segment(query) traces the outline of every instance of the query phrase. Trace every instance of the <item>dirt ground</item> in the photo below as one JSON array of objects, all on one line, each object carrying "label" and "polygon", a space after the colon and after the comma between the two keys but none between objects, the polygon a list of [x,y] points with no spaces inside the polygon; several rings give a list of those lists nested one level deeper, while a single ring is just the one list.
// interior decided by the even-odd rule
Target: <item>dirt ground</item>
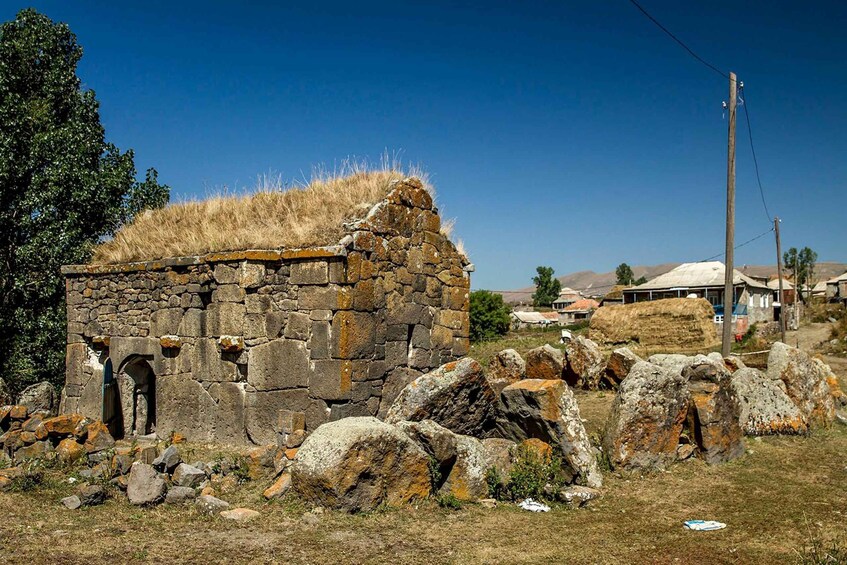
[{"label": "dirt ground", "polygon": [[[433,502],[357,515],[328,511],[316,513],[292,498],[268,503],[260,495],[271,479],[251,481],[224,497],[234,505],[260,510],[261,518],[244,524],[201,516],[191,507],[160,506],[146,509],[133,508],[122,498],[113,498],[102,506],[69,511],[58,500],[74,491],[65,476],[56,474],[35,491],[0,494],[0,563],[131,563],[154,562],[183,563],[413,563],[796,563],[815,540],[847,547],[847,427],[838,425],[805,437],[771,437],[747,440],[747,455],[728,464],[710,467],[697,460],[677,464],[665,472],[643,476],[606,473],[603,497],[578,511],[555,505],[550,513],[532,514],[505,503],[492,510],[470,503],[457,510],[442,508]],[[601,429],[614,394],[581,392],[577,396],[589,435],[595,436]],[[727,529],[713,532],[685,531],[681,522],[690,519],[713,519],[727,523]],[[847,386],[847,366],[833,367],[843,386]]]}]

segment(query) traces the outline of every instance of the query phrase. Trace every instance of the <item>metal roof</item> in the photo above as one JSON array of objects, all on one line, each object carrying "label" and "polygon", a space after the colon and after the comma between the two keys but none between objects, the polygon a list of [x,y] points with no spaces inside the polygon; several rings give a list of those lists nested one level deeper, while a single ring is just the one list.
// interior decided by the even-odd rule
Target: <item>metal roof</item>
[{"label": "metal roof", "polygon": [[[768,288],[774,290],[778,290],[779,286],[779,279],[773,279],[767,283]],[[790,290],[794,289],[794,285],[789,281],[783,278],[783,290]]]},{"label": "metal roof", "polygon": [[[710,287],[718,287],[724,285],[725,268],[724,263],[717,261],[710,262],[684,263],[670,271],[651,280],[641,285],[627,289],[623,292],[640,292],[646,290],[671,290]],[[741,273],[734,269],[733,285],[745,284],[751,287],[763,289],[768,289],[767,285],[757,281]]]},{"label": "metal roof", "polygon": [[523,323],[547,324],[551,323],[551,320],[544,316],[543,313],[537,312],[525,312],[517,311],[510,314]]}]

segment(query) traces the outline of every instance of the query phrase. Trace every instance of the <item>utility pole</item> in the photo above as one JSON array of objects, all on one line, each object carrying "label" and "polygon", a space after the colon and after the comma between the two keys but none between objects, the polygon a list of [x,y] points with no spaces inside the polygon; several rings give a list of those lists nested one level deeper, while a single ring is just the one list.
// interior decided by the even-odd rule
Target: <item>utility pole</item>
[{"label": "utility pole", "polygon": [[[778,217],[774,217],[774,226],[776,241],[778,276],[778,295],[780,306],[779,324],[780,328],[781,340],[784,344],[786,340],[786,323],[785,319],[786,307],[784,300],[783,282],[782,261],[781,244],[779,226],[780,221]],[[796,287],[795,292],[796,295]]]},{"label": "utility pole", "polygon": [[735,207],[735,187],[736,169],[735,165],[736,131],[737,82],[735,73],[729,72],[729,93],[728,114],[729,118],[728,131],[727,193],[726,223],[725,277],[724,298],[724,312],[722,330],[722,354],[725,358],[730,354],[732,339],[732,317],[734,309],[734,241]]}]

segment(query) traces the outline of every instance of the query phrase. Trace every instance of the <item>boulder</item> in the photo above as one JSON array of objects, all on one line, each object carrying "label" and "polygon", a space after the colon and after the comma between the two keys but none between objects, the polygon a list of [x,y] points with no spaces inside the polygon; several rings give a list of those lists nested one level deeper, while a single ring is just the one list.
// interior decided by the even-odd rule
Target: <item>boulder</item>
[{"label": "boulder", "polygon": [[420,371],[406,367],[397,367],[388,375],[382,388],[382,394],[377,416],[381,419],[385,419],[393,403],[404,388],[422,374]]},{"label": "boulder", "polygon": [[497,430],[502,437],[515,441],[536,438],[555,446],[578,477],[578,481],[593,488],[602,487],[602,478],[597,461],[581,419],[578,406],[570,389],[564,381],[556,379],[549,380],[527,379],[505,387],[500,396],[500,406],[497,423]]},{"label": "boulder", "polygon": [[195,502],[195,507],[200,513],[208,515],[218,515],[223,511],[227,510],[231,507],[229,503],[214,496],[210,495],[200,495]]},{"label": "boulder", "polygon": [[612,389],[617,389],[620,383],[626,377],[633,366],[642,359],[625,346],[614,350],[607,361],[606,367],[601,378],[601,383],[605,386]]},{"label": "boulder", "polygon": [[605,365],[602,353],[596,343],[582,336],[578,335],[569,342],[565,350],[566,364],[562,376],[569,386],[582,389],[594,390],[598,389]]},{"label": "boulder", "polygon": [[724,365],[726,366],[728,371],[733,374],[737,371],[741,369],[747,368],[747,366],[739,355],[735,355],[733,354],[723,358]]},{"label": "boulder", "polygon": [[527,352],[526,357],[526,377],[530,379],[538,379],[542,380],[561,379],[562,377],[565,365],[565,356],[562,350],[556,348],[548,344],[533,349]]},{"label": "boulder", "polygon": [[444,483],[439,489],[439,494],[449,494],[460,500],[467,501],[474,501],[488,497],[488,487],[486,479],[487,466],[485,450],[481,441],[473,437],[461,435],[457,435],[455,462],[449,472]]},{"label": "boulder", "polygon": [[739,404],[739,422],[743,432],[747,435],[794,434],[806,434],[807,426],[803,415],[786,393],[784,383],[780,380],[769,379],[765,374],[755,368],[741,368],[732,375],[731,385]]},{"label": "boulder", "polygon": [[403,421],[418,421],[430,419],[456,433],[481,437],[493,426],[496,396],[487,381],[480,365],[474,359],[466,357],[459,361],[446,364],[431,372],[418,377],[401,391],[388,412],[385,422],[393,424]]},{"label": "boulder", "polygon": [[485,450],[481,441],[473,437],[456,434],[432,421],[427,420],[420,422],[401,422],[396,426],[418,443],[438,466],[438,471],[433,481],[440,494],[449,494],[460,500],[473,501],[488,496],[488,489],[485,476],[487,470]]},{"label": "boulder", "polygon": [[155,458],[152,464],[157,470],[165,472],[171,472],[180,464],[181,460],[179,452],[176,446],[171,445]]},{"label": "boulder", "polygon": [[168,491],[165,498],[165,503],[170,504],[180,504],[196,499],[196,492],[194,488],[183,486],[172,486]]},{"label": "boulder", "polygon": [[556,498],[560,501],[570,506],[578,508],[585,506],[588,502],[597,498],[601,495],[599,490],[583,486],[573,485],[559,490],[556,494]]},{"label": "boulder", "polygon": [[739,422],[739,406],[731,385],[731,376],[722,365],[722,360],[720,364],[703,362],[686,367],[683,377],[688,381],[688,389],[690,397],[688,420],[688,427],[698,447],[700,457],[709,464],[718,464],[732,460],[744,454],[743,434]]},{"label": "boulder", "polygon": [[514,463],[514,453],[517,445],[514,441],[503,438],[487,438],[482,441],[483,448],[485,456],[485,467],[487,471],[493,469],[499,477],[501,481],[501,485],[505,486]]},{"label": "boulder", "polygon": [[135,462],[132,466],[129,476],[127,487],[127,495],[130,503],[134,505],[146,505],[155,504],[162,501],[165,495],[166,485],[165,480],[159,476],[159,474],[153,466],[139,462]]},{"label": "boulder", "polygon": [[206,473],[202,470],[184,463],[181,463],[176,466],[172,476],[172,483],[177,486],[194,488],[198,486],[206,480]]},{"label": "boulder", "polygon": [[49,436],[55,438],[65,438],[73,435],[78,425],[85,420],[84,416],[77,414],[70,414],[66,415],[61,415],[43,420],[43,424]]},{"label": "boulder", "polygon": [[645,361],[640,361],[633,366],[628,375],[621,383],[612,405],[611,411],[604,431],[603,447],[613,468],[646,469],[662,468],[676,460],[676,451],[680,435],[687,415],[689,400],[685,379],[675,372]]},{"label": "boulder", "polygon": [[769,378],[782,381],[785,385],[787,394],[799,409],[809,427],[818,426],[828,426],[835,420],[835,404],[831,389],[827,379],[832,374],[831,369],[820,360],[812,358],[804,352],[780,342],[775,342],[769,352],[767,374]]},{"label": "boulder", "polygon": [[51,415],[55,412],[55,389],[51,383],[44,381],[30,386],[23,390],[18,397],[17,404],[27,406],[29,413],[33,413],[37,411]]},{"label": "boulder", "polygon": [[429,458],[423,449],[397,428],[372,417],[352,417],[321,425],[304,442],[296,454],[292,468],[292,483],[295,490],[306,500],[323,506],[351,511],[372,510],[381,504],[396,505],[427,497],[430,493],[431,485],[429,469]]},{"label": "boulder", "polygon": [[526,363],[517,351],[513,349],[505,349],[496,354],[491,360],[486,371],[486,376],[495,394],[499,395],[500,391],[506,386],[525,378],[526,374]]}]

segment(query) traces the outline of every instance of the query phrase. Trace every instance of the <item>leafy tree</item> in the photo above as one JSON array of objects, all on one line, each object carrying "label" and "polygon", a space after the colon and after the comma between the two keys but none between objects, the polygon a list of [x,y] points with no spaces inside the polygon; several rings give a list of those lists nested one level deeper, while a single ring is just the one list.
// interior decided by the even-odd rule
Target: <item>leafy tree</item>
[{"label": "leafy tree", "polygon": [[20,11],[15,20],[0,24],[0,202],[0,340],[0,372],[15,392],[36,381],[47,380],[59,386],[63,381],[66,329],[62,265],[87,261],[95,244],[143,209],[163,206],[168,200],[169,188],[158,184],[156,170],[148,170],[145,182],[137,183],[132,151],[122,152],[106,141],[94,92],[82,89],[75,70],[83,52],[67,25],[53,22],[31,8]]},{"label": "leafy tree", "polygon": [[536,290],[532,296],[534,306],[549,307],[558,297],[561,290],[561,282],[553,277],[554,271],[553,267],[540,266],[536,269],[537,275],[532,278],[533,282],[536,286]]},{"label": "leafy tree", "polygon": [[634,274],[630,266],[626,263],[621,263],[616,269],[616,284],[630,286],[635,279]]},{"label": "leafy tree", "polygon": [[509,318],[510,308],[504,303],[502,295],[485,290],[479,290],[471,293],[470,298],[470,339],[475,342],[486,339],[491,339],[506,334],[509,328]]},{"label": "leafy tree", "polygon": [[811,285],[814,281],[814,271],[818,257],[817,253],[808,247],[798,250],[793,247],[783,253],[783,261],[785,268],[791,271],[797,291],[800,296],[801,300],[805,299],[802,292],[802,287],[808,284]]},{"label": "leafy tree", "polygon": [[632,285],[638,286],[643,284],[647,282],[647,278],[644,276],[641,277],[633,281]]}]

